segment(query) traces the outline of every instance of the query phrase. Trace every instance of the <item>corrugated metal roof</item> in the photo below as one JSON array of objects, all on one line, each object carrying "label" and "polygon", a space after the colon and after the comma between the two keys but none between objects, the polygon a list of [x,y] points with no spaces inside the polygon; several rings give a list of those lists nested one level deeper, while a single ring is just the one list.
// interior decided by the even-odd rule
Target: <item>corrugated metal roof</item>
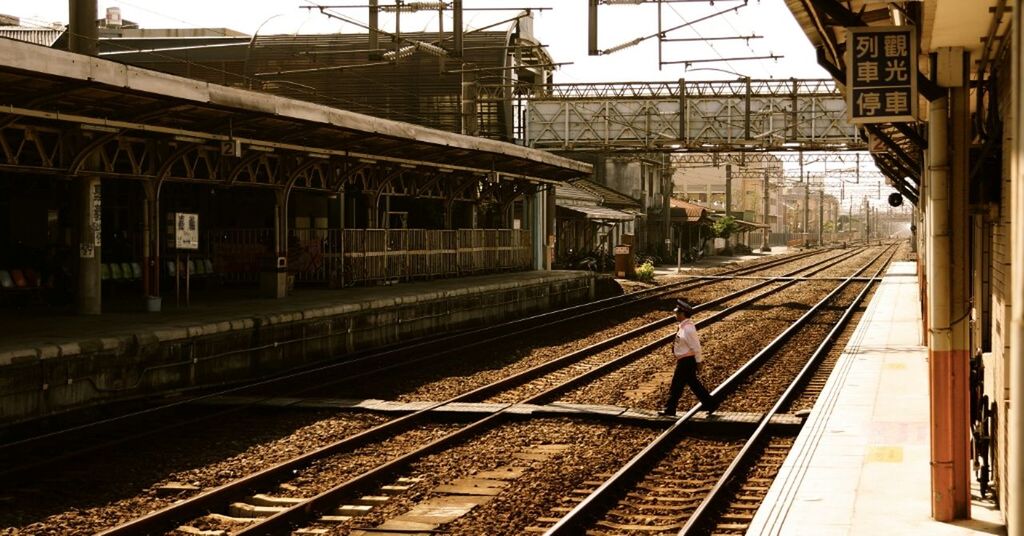
[{"label": "corrugated metal roof", "polygon": [[[340,158],[385,158],[409,160],[430,167],[457,166],[537,179],[567,180],[592,173],[593,166],[523,146],[427,128],[261,93],[219,86],[118,64],[102,59],[82,56],[13,40],[0,40],[0,102],[8,113],[30,117],[43,116],[45,121],[62,121],[115,126],[127,132],[170,132],[215,142],[229,136],[257,145],[278,144],[285,150],[323,149]],[[42,94],[55,96],[31,109],[17,109],[19,103],[32,102],[27,96]]]},{"label": "corrugated metal roof", "polygon": [[64,33],[64,29],[48,28],[37,28],[17,26],[0,26],[0,37],[10,39],[27,42],[39,45],[50,46]]},{"label": "corrugated metal roof", "polygon": [[573,185],[588,191],[600,197],[602,204],[618,208],[633,209],[639,209],[643,206],[639,201],[606,186],[589,180],[584,179],[582,180],[574,181]]},{"label": "corrugated metal roof", "polygon": [[606,207],[596,206],[582,206],[557,204],[563,208],[583,215],[588,219],[598,221],[633,221],[637,216],[630,213],[620,211]]},{"label": "corrugated metal roof", "polygon": [[569,206],[575,204],[591,204],[595,205],[599,203],[601,199],[597,195],[569,184],[558,184],[556,187],[556,198],[557,202],[561,202],[563,206]]},{"label": "corrugated metal roof", "polygon": [[699,222],[703,220],[707,220],[710,210],[700,205],[677,199],[671,197],[670,202],[670,206],[672,210],[672,221]]}]

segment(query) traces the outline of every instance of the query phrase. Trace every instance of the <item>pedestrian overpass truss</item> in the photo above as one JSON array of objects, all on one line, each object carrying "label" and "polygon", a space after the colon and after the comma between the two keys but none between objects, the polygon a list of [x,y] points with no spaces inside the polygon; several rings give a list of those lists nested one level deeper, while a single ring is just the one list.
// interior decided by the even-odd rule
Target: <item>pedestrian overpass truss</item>
[{"label": "pedestrian overpass truss", "polygon": [[856,127],[848,122],[844,95],[832,80],[742,80],[732,81],[703,81],[560,84],[549,86],[549,93],[534,96],[528,103],[526,134],[530,147],[551,150],[614,150],[675,151],[686,149],[706,151],[729,150],[861,150],[865,148]]}]

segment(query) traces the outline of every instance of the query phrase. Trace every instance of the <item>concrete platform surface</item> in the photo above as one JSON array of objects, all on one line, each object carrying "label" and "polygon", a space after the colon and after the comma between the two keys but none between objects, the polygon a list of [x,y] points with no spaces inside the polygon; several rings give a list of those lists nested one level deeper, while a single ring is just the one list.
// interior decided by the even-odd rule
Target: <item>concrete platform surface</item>
[{"label": "concrete platform surface", "polygon": [[[297,289],[286,298],[279,300],[253,297],[255,290],[225,290],[208,293],[199,290],[190,306],[175,307],[173,296],[164,299],[164,310],[158,313],[127,311],[123,307],[110,306],[113,311],[97,316],[80,316],[70,313],[43,308],[0,312],[0,366],[20,357],[41,358],[74,355],[85,341],[94,341],[100,348],[123,336],[142,333],[158,333],[161,339],[168,337],[183,338],[231,329],[245,327],[257,318],[266,323],[280,323],[320,316],[327,316],[368,309],[411,304],[443,297],[458,296],[481,290],[494,291],[548,281],[566,280],[594,276],[589,271],[529,271],[406,283],[394,285],[335,289]],[[141,308],[141,295],[137,301]]]},{"label": "concrete platform surface", "polygon": [[110,402],[162,395],[168,392],[246,381],[318,363],[341,356],[435,334],[483,326],[581,303],[613,294],[615,285],[610,276],[583,271],[532,271],[339,290],[301,290],[282,300],[260,299],[235,289],[214,289],[201,293],[190,308],[171,308],[160,313],[112,312],[86,318],[39,307],[0,314],[0,426]]},{"label": "concrete platform surface", "polygon": [[663,264],[655,265],[655,276],[673,276],[678,274],[693,275],[692,272],[702,271],[711,268],[717,268],[729,266],[741,262],[756,260],[771,256],[798,252],[800,248],[790,248],[786,246],[773,246],[770,252],[763,252],[755,251],[751,254],[728,256],[715,255],[704,257],[692,263],[687,263],[677,266],[674,261]]},{"label": "concrete platform surface", "polygon": [[839,360],[809,418],[746,534],[751,535],[823,536],[940,535],[1005,534],[1005,523],[990,501],[974,500],[971,521],[940,523],[930,517],[929,402],[926,346],[922,346],[921,315],[915,262],[893,262]]}]

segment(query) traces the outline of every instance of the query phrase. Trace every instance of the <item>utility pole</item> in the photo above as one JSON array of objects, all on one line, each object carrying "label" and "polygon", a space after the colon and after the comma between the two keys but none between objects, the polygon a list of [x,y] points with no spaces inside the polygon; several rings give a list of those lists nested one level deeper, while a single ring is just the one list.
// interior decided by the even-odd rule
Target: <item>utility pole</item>
[{"label": "utility pole", "polygon": [[810,238],[809,229],[810,231],[809,216],[810,213],[809,208],[809,201],[810,197],[809,190],[809,182],[804,180],[803,224],[803,231],[805,239],[804,246],[809,247]]},{"label": "utility pole", "polygon": [[377,52],[379,48],[379,36],[378,32],[379,26],[379,11],[378,0],[369,0],[369,26],[368,39],[369,37],[368,47],[371,51],[371,55]]},{"label": "utility pole", "polygon": [[800,176],[800,180],[804,186],[803,219],[802,233],[804,234],[804,247],[809,247],[809,179],[805,176],[803,155],[802,150],[799,154]]},{"label": "utility pole", "polygon": [[824,240],[823,242],[824,206],[824,191],[819,189],[819,199],[818,203],[819,207],[818,226],[818,237],[817,242],[819,247],[823,246]]},{"label": "utility pole", "polygon": [[732,168],[731,164],[726,164],[725,169],[726,171],[725,213],[727,217],[731,217],[732,197]]},{"label": "utility pole", "polygon": [[771,230],[769,226],[769,173],[768,169],[765,169],[763,181],[763,222],[765,226],[763,230],[763,241],[761,249],[762,252],[771,252],[770,241],[770,234]]}]

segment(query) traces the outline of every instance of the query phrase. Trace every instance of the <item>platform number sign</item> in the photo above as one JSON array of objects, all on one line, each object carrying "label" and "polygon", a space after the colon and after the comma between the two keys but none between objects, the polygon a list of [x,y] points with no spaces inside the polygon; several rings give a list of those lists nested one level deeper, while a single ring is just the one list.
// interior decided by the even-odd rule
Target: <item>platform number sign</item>
[{"label": "platform number sign", "polygon": [[917,91],[917,45],[915,28],[908,26],[894,27],[862,27],[848,28],[846,57],[847,75],[847,105],[850,122],[856,124],[916,121],[918,104]]},{"label": "platform number sign", "polygon": [[192,213],[175,213],[174,219],[175,221],[175,247],[178,249],[187,249],[194,250],[199,248],[199,239],[198,214]]}]

